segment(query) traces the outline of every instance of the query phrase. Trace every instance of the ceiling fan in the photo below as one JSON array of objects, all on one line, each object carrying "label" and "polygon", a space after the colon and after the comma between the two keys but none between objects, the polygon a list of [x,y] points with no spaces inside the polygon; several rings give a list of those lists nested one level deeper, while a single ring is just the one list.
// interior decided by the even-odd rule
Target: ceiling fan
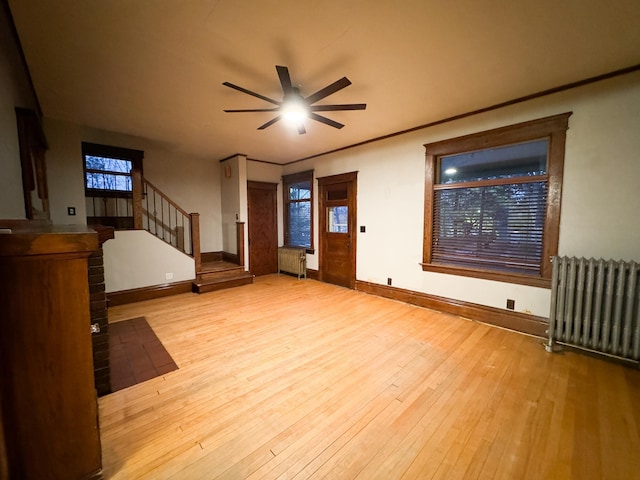
[{"label": "ceiling fan", "polygon": [[263,130],[277,122],[282,118],[288,120],[296,126],[299,134],[305,134],[304,118],[309,118],[340,130],[345,125],[318,114],[316,112],[348,110],[366,110],[366,104],[349,104],[315,105],[315,103],[344,88],[351,85],[351,81],[344,77],[312,94],[306,97],[301,95],[299,88],[293,86],[291,80],[288,68],[277,64],[276,68],[283,92],[283,97],[282,101],[275,100],[226,81],[223,85],[263,100],[277,106],[273,108],[251,109],[225,109],[224,112],[234,113],[243,112],[273,112],[277,114],[274,118],[259,127],[258,130]]}]

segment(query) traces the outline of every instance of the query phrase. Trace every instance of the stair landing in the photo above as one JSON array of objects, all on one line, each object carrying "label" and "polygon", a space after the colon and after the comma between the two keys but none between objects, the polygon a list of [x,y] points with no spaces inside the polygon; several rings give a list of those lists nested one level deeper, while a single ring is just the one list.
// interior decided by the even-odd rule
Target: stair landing
[{"label": "stair landing", "polygon": [[192,289],[194,293],[203,293],[244,285],[253,283],[253,276],[242,267],[232,263],[223,261],[216,261],[212,262],[203,262],[194,282]]}]

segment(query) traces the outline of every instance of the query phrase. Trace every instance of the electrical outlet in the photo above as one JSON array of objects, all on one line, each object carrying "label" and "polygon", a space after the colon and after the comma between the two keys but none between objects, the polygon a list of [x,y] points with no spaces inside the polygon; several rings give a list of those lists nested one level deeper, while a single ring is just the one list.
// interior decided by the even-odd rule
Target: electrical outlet
[{"label": "electrical outlet", "polygon": [[173,273],[167,273],[165,274],[166,280],[172,280],[173,278]]},{"label": "electrical outlet", "polygon": [[366,226],[360,226],[360,231],[361,233],[365,233],[366,231]]},{"label": "electrical outlet", "polygon": [[514,310],[515,308],[515,300],[511,299],[507,299],[506,306],[507,309]]},{"label": "electrical outlet", "polygon": [[67,207],[68,215],[70,216],[74,216],[76,215],[76,211],[75,207]]},{"label": "electrical outlet", "polygon": [[392,278],[390,277],[388,277],[387,281],[387,285],[390,286],[392,285]]}]

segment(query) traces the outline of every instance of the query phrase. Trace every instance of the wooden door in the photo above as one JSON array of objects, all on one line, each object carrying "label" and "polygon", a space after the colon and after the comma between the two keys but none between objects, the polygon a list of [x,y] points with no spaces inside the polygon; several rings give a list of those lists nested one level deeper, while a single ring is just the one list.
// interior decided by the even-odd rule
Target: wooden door
[{"label": "wooden door", "polygon": [[252,274],[257,276],[266,274],[277,273],[278,269],[277,249],[278,245],[277,228],[277,184],[249,181],[247,190],[248,202],[248,232],[249,254],[249,269]]},{"label": "wooden door", "polygon": [[356,233],[357,217],[356,206],[357,172],[344,174],[318,179],[320,195],[320,253],[319,278],[323,281],[351,288],[355,288],[356,258]]}]

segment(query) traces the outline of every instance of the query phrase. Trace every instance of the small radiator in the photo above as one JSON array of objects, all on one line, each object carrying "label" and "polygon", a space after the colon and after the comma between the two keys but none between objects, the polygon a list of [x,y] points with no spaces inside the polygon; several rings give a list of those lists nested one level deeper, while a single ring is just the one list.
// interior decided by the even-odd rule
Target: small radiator
[{"label": "small radiator", "polygon": [[302,248],[288,247],[278,247],[278,273],[285,272],[297,275],[298,279],[302,277],[306,278],[306,249]]},{"label": "small radiator", "polygon": [[635,261],[628,262],[598,259],[600,260],[569,257],[553,257],[553,267],[550,312],[547,351],[553,351],[554,343],[565,344],[598,352],[637,362],[640,358],[640,291],[639,266]]}]

